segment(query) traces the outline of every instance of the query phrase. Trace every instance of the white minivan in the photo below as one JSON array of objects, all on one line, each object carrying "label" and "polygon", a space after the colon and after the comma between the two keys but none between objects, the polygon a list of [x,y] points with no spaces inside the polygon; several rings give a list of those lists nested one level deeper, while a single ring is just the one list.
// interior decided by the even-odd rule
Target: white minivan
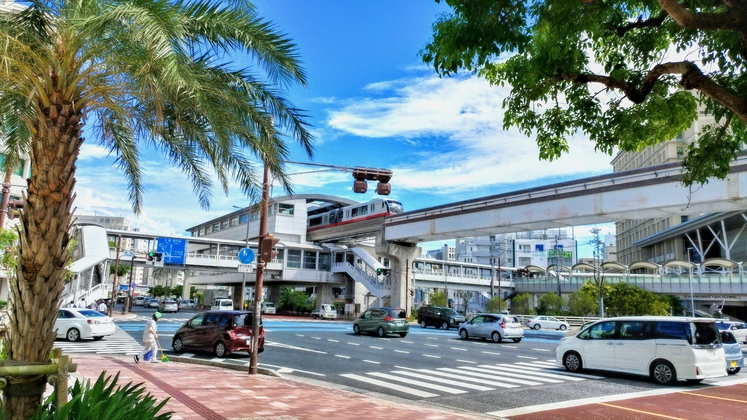
[{"label": "white minivan", "polygon": [[585,369],[596,369],[650,376],[656,383],[669,385],[681,378],[695,384],[707,378],[723,377],[727,375],[725,367],[725,353],[720,341],[720,334],[713,318],[664,317],[647,317],[625,317],[602,319],[586,327],[576,335],[562,338],[556,349],[556,363],[565,367],[567,371],[575,372]]},{"label": "white minivan", "polygon": [[230,311],[234,310],[233,303],[232,299],[221,298],[223,299],[215,299],[210,309],[210,310],[215,311]]}]

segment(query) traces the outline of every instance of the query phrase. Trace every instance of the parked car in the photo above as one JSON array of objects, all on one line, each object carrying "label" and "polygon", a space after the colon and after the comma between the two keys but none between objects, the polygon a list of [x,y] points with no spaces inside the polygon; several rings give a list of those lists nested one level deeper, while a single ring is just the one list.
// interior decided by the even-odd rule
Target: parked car
[{"label": "parked car", "polygon": [[720,330],[728,330],[732,332],[739,343],[743,343],[747,344],[747,324],[740,322],[727,322],[719,320],[716,324]]},{"label": "parked car", "polygon": [[732,331],[728,330],[720,331],[720,336],[726,359],[726,367],[727,373],[731,375],[739,372],[744,365],[744,357],[740,345]]},{"label": "parked car", "polygon": [[505,338],[509,338],[516,342],[520,342],[524,335],[524,331],[520,323],[514,321],[514,317],[500,314],[476,314],[471,320],[461,325],[459,329],[459,336],[463,339],[476,338],[480,338],[484,339],[489,338],[494,342],[500,342]]},{"label": "parked car", "polygon": [[158,307],[158,311],[163,313],[168,312],[178,313],[179,307],[177,301],[174,299],[164,299],[159,303]]},{"label": "parked car", "polygon": [[[253,321],[253,313],[249,311],[211,311],[200,313],[192,317],[175,332],[172,342],[173,350],[178,353],[188,350],[213,352],[216,357],[223,357],[238,352],[245,351],[251,353],[251,344]],[[264,351],[265,334],[260,316],[260,333],[258,345],[258,354]]]},{"label": "parked car", "polygon": [[437,328],[442,328],[447,331],[450,328],[456,328],[460,325],[465,322],[465,317],[459,314],[451,308],[446,307],[425,306],[418,308],[418,322],[422,329],[432,325]]},{"label": "parked car", "polygon": [[273,302],[262,302],[261,305],[261,313],[264,314],[275,314],[276,312],[276,308]]},{"label": "parked car", "polygon": [[196,301],[192,299],[184,299],[179,301],[180,309],[183,308],[188,309],[192,309],[196,308]]},{"label": "parked car", "polygon": [[313,319],[319,318],[324,319],[329,319],[334,320],[337,316],[337,312],[335,306],[331,304],[323,304],[318,308],[314,309],[311,313]]},{"label": "parked car", "polygon": [[147,299],[145,296],[136,296],[134,300],[134,305],[137,306],[144,306],[145,303]]},{"label": "parked car", "polygon": [[159,300],[155,298],[149,298],[144,305],[144,307],[149,308],[158,308],[159,304]]},{"label": "parked car", "polygon": [[577,372],[583,369],[595,369],[650,376],[658,384],[671,385],[681,378],[695,384],[705,379],[726,376],[726,358],[720,338],[720,333],[713,319],[705,318],[671,317],[655,317],[645,316],[612,318],[600,320],[575,335],[562,338],[556,348],[556,363],[563,366],[570,372]]},{"label": "parked car", "polygon": [[89,339],[100,340],[107,336],[114,334],[115,330],[115,326],[112,318],[91,309],[63,308],[59,310],[57,319],[54,326],[57,332],[57,338],[63,338],[73,342],[82,339]]},{"label": "parked car", "polygon": [[353,328],[354,334],[369,333],[375,333],[379,337],[383,337],[389,334],[398,334],[403,338],[409,333],[409,323],[406,318],[406,314],[404,310],[400,308],[375,308],[367,310],[354,320]]},{"label": "parked car", "polygon": [[567,322],[558,320],[557,318],[550,316],[536,316],[531,318],[530,318],[525,321],[527,327],[536,330],[543,328],[550,329],[554,329],[564,331],[568,329],[569,325]]}]

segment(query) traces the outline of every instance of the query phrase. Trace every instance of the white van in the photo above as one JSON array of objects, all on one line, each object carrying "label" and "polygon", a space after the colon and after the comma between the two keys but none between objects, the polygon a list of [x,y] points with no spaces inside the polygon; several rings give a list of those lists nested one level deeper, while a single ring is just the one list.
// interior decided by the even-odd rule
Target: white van
[{"label": "white van", "polygon": [[320,307],[312,311],[312,316],[315,320],[318,317],[322,319],[329,319],[334,320],[337,316],[337,312],[335,306],[331,304],[322,304]]},{"label": "white van", "polygon": [[263,314],[276,314],[276,308],[273,302],[262,302],[261,304],[260,313]]},{"label": "white van", "polygon": [[232,299],[222,298],[220,299],[215,299],[210,309],[210,310],[215,311],[229,311],[234,310],[233,303]]},{"label": "white van", "polygon": [[722,377],[727,375],[725,367],[725,353],[720,341],[720,334],[713,318],[662,317],[625,317],[602,319],[584,328],[578,334],[561,339],[556,349],[556,363],[565,367],[567,371],[575,372],[585,369],[596,369],[650,376],[656,383],[670,385],[681,379],[696,383],[708,378]]}]

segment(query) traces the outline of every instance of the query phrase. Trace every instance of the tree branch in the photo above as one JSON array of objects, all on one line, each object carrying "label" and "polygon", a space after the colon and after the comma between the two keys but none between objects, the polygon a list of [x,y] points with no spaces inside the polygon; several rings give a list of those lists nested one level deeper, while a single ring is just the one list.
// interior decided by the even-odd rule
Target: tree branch
[{"label": "tree branch", "polygon": [[630,23],[624,26],[612,27],[620,38],[624,37],[625,34],[629,31],[636,29],[648,27],[660,27],[668,15],[667,11],[663,10],[657,17],[644,20],[640,18],[635,22]]},{"label": "tree branch", "polygon": [[716,14],[712,13],[692,13],[675,0],[658,0],[660,5],[679,25],[683,27],[704,30],[716,30],[723,29],[736,31],[740,33],[744,33],[747,26],[743,7],[735,7],[732,2],[726,2],[724,3],[729,10],[723,13]]},{"label": "tree branch", "polygon": [[659,64],[652,68],[639,86],[625,81],[602,75],[560,72],[553,77],[557,80],[567,80],[579,84],[592,83],[599,83],[611,88],[622,91],[632,103],[642,103],[662,76],[669,74],[677,74],[681,75],[679,83],[684,89],[689,90],[695,89],[719,103],[733,112],[742,121],[747,125],[747,97],[740,96],[717,84],[709,77],[703,74],[699,68],[691,62],[679,62]]}]

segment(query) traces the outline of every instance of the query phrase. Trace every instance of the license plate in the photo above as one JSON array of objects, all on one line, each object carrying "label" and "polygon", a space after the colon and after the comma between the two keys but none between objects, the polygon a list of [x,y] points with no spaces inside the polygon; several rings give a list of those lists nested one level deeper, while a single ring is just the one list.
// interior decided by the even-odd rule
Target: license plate
[{"label": "license plate", "polygon": [[731,362],[730,360],[730,367],[733,368],[737,367],[737,362],[736,360],[732,360]]}]

